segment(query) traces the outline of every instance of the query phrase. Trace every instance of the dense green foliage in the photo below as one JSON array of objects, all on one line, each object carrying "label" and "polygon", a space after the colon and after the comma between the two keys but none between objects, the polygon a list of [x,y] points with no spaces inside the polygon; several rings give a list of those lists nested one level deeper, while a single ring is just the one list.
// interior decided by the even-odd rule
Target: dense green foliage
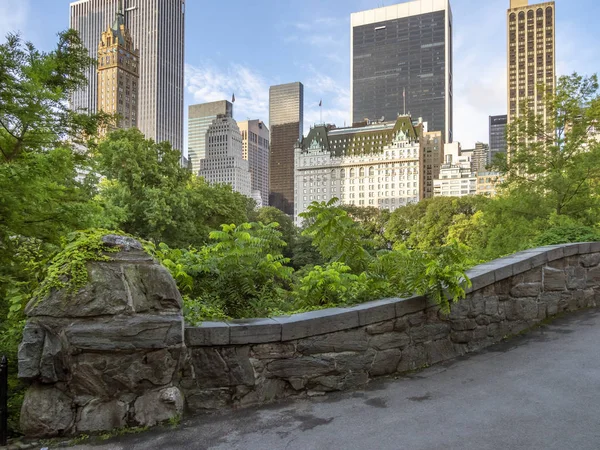
[{"label": "dense green foliage", "polygon": [[104,258],[107,250],[99,240],[106,229],[119,230],[145,240],[148,249],[171,271],[184,297],[186,319],[193,324],[203,320],[280,315],[332,306],[349,305],[391,296],[427,295],[448,313],[451,301],[464,297],[466,267],[536,245],[600,239],[600,142],[593,132],[600,122],[600,100],[596,77],[561,77],[556,93],[546,95],[552,121],[549,125],[527,111],[508,128],[511,157],[497,163],[506,176],[498,197],[434,198],[390,212],[371,208],[338,205],[337,201],[312,204],[303,216],[305,226],[299,230],[288,216],[273,208],[255,209],[255,203],[226,186],[212,186],[180,166],[181,154],[169,145],[147,139],[137,130],[118,130],[101,137],[98,130],[109,129],[114,117],[67,109],[71,94],[85,83],[85,72],[92,62],[75,31],[60,33],[56,49],[44,54],[12,34],[0,48],[0,283],[0,351],[10,359],[11,427],[15,431],[23,388],[15,377],[17,348],[24,323],[24,306],[33,298],[41,298],[54,287],[77,288],[87,281],[85,261]]}]

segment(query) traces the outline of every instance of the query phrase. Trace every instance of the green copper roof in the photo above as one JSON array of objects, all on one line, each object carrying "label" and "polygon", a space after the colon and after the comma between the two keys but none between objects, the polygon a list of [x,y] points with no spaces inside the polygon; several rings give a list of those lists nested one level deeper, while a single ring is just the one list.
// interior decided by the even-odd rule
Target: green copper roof
[{"label": "green copper roof", "polygon": [[394,122],[377,123],[360,127],[334,129],[324,126],[317,126],[311,129],[307,136],[301,140],[300,145],[304,153],[313,148],[318,148],[323,151],[327,151],[333,156],[343,156],[369,154],[383,152],[384,148],[390,145],[399,132],[403,132],[410,141],[418,141],[422,129],[421,125],[413,126],[410,116],[401,116]]}]

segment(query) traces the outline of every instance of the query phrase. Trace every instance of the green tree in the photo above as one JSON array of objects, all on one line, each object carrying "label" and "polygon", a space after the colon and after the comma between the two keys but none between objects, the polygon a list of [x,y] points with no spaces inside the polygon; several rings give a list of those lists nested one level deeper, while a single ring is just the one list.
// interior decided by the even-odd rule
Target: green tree
[{"label": "green tree", "polygon": [[24,320],[23,307],[46,274],[46,263],[57,250],[62,237],[73,230],[90,225],[98,209],[91,201],[91,191],[79,175],[89,169],[87,153],[73,150],[76,144],[93,144],[99,126],[108,123],[110,118],[104,115],[89,115],[84,111],[70,111],[67,106],[70,97],[75,90],[85,84],[85,72],[92,62],[76,32],[72,30],[59,34],[55,49],[47,53],[37,50],[32,44],[23,42],[17,35],[9,35],[0,46],[0,191],[0,296],[0,351],[9,356],[10,368],[11,415],[9,423],[14,432],[18,419],[20,390],[16,375],[16,353]]},{"label": "green tree", "polygon": [[592,225],[600,221],[600,144],[596,131],[600,122],[600,99],[597,75],[586,77],[575,74],[559,78],[556,92],[546,92],[545,98],[548,120],[526,107],[520,116],[507,127],[509,155],[506,167],[507,176],[503,187],[510,196],[534,196],[540,216],[554,213],[575,219],[586,225]]},{"label": "green tree", "polygon": [[400,208],[393,212],[386,226],[386,237],[395,244],[405,244],[410,248],[426,250],[432,250],[440,247],[449,242],[448,231],[456,222],[472,216],[489,202],[488,198],[481,196],[468,196],[466,197],[436,197],[424,200],[419,203]]},{"label": "green tree", "polygon": [[257,212],[255,221],[268,225],[273,223],[277,224],[276,229],[280,231],[282,235],[282,239],[286,242],[287,245],[283,252],[284,256],[292,258],[292,251],[298,232],[296,227],[293,222],[292,218],[280,210],[274,207],[261,207]]},{"label": "green tree", "polygon": [[208,241],[209,233],[225,223],[241,223],[246,221],[248,212],[255,205],[252,200],[234,191],[227,185],[210,185],[200,178],[196,177],[187,169],[180,166],[180,152],[172,148],[168,142],[157,143],[144,137],[138,129],[116,130],[99,143],[95,157],[95,166],[97,173],[105,177],[100,183],[96,200],[103,209],[103,215],[99,217],[98,226],[106,228],[116,228],[154,242],[164,242],[174,247],[200,246]]},{"label": "green tree", "polygon": [[373,242],[376,247],[382,249],[388,248],[388,241],[385,237],[385,229],[390,217],[390,211],[386,209],[380,209],[372,206],[366,207],[351,205],[341,205],[341,208],[346,211],[351,218],[359,223]]}]

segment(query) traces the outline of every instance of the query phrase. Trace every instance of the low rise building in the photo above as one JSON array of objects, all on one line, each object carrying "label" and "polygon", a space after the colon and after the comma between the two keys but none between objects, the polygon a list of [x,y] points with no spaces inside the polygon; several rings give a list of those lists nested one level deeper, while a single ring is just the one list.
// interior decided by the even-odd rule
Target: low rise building
[{"label": "low rise building", "polygon": [[313,127],[305,138],[299,141],[295,149],[295,207],[294,218],[297,224],[301,224],[300,213],[305,212],[312,201],[328,201],[333,198],[338,198],[344,204],[375,207],[392,210],[419,201],[423,196],[422,179],[423,163],[423,131],[426,125],[421,121],[413,122],[410,116],[401,116],[392,122],[368,123],[361,126],[344,128],[322,125]]},{"label": "low rise building", "polygon": [[469,195],[475,195],[477,191],[477,176],[472,167],[472,156],[473,151],[469,150],[463,153],[459,143],[445,144],[444,157],[444,162],[440,170],[439,179],[434,180],[434,196],[459,197]]},{"label": "low rise building", "polygon": [[504,175],[499,172],[482,172],[477,174],[477,186],[476,191],[477,195],[482,195],[490,197],[494,197],[497,193],[497,186],[504,181]]}]

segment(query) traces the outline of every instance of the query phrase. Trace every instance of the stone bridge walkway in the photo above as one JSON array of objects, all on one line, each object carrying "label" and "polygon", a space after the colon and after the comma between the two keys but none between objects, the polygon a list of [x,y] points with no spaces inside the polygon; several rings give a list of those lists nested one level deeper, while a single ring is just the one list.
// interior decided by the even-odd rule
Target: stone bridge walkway
[{"label": "stone bridge walkway", "polygon": [[202,417],[186,420],[178,430],[153,430],[144,434],[124,437],[101,444],[73,447],[82,450],[150,450],[187,449],[258,450],[299,449],[454,450],[517,450],[600,450],[600,311],[592,310],[573,314],[529,334],[495,346],[484,352],[431,368],[414,375],[396,380],[382,380],[372,383],[366,391],[335,394],[311,400],[281,403],[274,406],[243,410],[220,416]]}]

